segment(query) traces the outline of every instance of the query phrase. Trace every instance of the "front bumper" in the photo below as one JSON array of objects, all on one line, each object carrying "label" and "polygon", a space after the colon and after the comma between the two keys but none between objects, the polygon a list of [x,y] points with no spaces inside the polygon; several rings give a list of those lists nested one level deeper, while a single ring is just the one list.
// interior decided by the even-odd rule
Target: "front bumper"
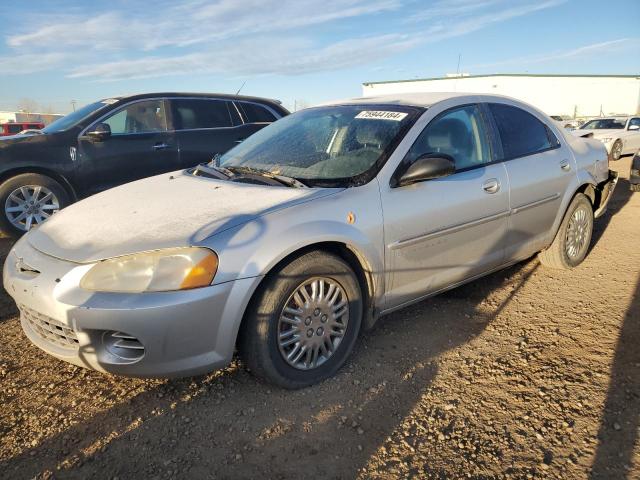
[{"label": "front bumper", "polygon": [[232,358],[241,317],[259,278],[243,279],[203,288],[182,291],[135,294],[91,292],[79,288],[79,281],[91,266],[68,262],[45,255],[35,249],[23,238],[14,247],[7,257],[3,274],[4,287],[16,302],[20,310],[22,327],[28,338],[37,346],[48,353],[67,362],[101,371],[131,376],[150,377],[174,377],[201,374],[227,365]]},{"label": "front bumper", "polygon": [[600,196],[599,206],[594,213],[594,217],[598,218],[604,214],[607,210],[608,204],[612,196],[618,181],[618,173],[612,170],[609,170],[608,178],[603,182],[597,185],[596,190]]}]

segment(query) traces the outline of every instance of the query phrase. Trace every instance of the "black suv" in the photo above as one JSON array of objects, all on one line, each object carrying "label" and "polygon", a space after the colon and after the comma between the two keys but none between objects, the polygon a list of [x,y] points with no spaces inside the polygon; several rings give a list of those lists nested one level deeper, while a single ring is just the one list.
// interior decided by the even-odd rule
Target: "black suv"
[{"label": "black suv", "polygon": [[41,223],[52,214],[74,201],[92,194],[127,182],[161,173],[183,169],[208,161],[217,153],[223,153],[255,132],[289,112],[276,101],[260,98],[212,94],[155,93],[105,99],[85,106],[45,127],[40,135],[24,135],[0,138],[0,229],[4,234],[18,235]]}]

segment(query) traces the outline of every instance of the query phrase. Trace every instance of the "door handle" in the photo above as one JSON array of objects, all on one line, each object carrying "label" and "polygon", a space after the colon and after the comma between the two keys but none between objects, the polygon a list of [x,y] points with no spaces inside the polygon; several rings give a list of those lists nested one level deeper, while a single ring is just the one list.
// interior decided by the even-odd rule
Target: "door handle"
[{"label": "door handle", "polygon": [[156,143],[152,148],[157,151],[158,150],[163,150],[169,148],[169,145],[165,143]]},{"label": "door handle", "polygon": [[484,182],[482,186],[485,192],[491,194],[498,192],[500,188],[500,183],[497,179],[493,178]]},{"label": "door handle", "polygon": [[570,169],[570,165],[569,160],[565,159],[563,159],[559,164],[561,169],[565,171],[569,171]]}]

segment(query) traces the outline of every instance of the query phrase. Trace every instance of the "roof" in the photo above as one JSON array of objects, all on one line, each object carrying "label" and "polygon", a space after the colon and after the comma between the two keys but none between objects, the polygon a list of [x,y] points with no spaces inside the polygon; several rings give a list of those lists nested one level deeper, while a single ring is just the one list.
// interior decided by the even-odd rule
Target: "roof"
[{"label": "roof", "polygon": [[363,85],[369,85],[395,83],[403,83],[440,80],[460,80],[474,78],[499,77],[549,77],[590,78],[631,78],[640,79],[640,74],[634,75],[610,75],[588,74],[584,75],[578,74],[520,74],[497,74],[475,75],[444,77],[438,77],[422,78],[398,80],[381,81],[373,82],[364,82]]},{"label": "roof", "polygon": [[385,105],[383,104],[429,107],[440,102],[451,98],[464,97],[477,97],[480,95],[484,97],[507,98],[506,96],[459,92],[418,92],[416,93],[401,93],[382,95],[369,96],[337,101],[328,102],[322,105],[368,104],[373,105]]},{"label": "roof", "polygon": [[154,92],[150,93],[145,93],[107,97],[111,99],[128,101],[147,98],[167,97],[210,98],[253,102],[267,104],[275,108],[279,111],[286,111],[278,100],[260,97],[215,93],[201,93],[179,92]]}]

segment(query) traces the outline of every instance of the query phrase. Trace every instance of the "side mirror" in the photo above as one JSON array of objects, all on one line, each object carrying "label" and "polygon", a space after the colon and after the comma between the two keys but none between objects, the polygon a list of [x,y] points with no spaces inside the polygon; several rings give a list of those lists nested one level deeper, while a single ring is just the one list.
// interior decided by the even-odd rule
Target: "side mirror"
[{"label": "side mirror", "polygon": [[99,142],[104,141],[111,136],[111,130],[109,125],[105,123],[100,123],[95,125],[93,129],[85,134],[93,140]]},{"label": "side mirror", "polygon": [[632,125],[628,127],[628,130],[631,131],[636,131],[640,129],[640,125]]},{"label": "side mirror", "polygon": [[455,164],[454,159],[450,155],[439,153],[432,153],[419,156],[418,158],[396,176],[394,186],[403,186],[432,179],[448,176],[455,173]]}]

